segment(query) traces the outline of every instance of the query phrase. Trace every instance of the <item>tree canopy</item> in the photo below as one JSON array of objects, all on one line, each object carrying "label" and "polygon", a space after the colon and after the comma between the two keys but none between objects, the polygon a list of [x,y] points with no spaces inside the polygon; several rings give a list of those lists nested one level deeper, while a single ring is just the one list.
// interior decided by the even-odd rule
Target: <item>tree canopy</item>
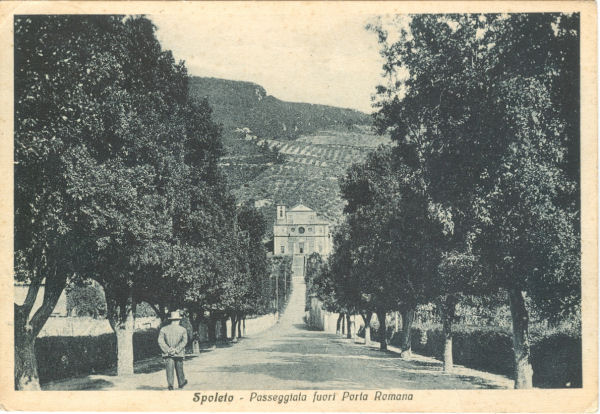
[{"label": "tree canopy", "polygon": [[[490,301],[503,296],[498,292],[505,291],[510,302],[515,356],[515,387],[531,387],[531,374],[528,323],[532,305],[537,314],[552,322],[578,312],[580,301],[579,137],[578,70],[578,14],[461,14],[396,16],[369,26],[379,38],[386,82],[377,89],[375,124],[380,133],[390,133],[394,146],[371,153],[365,164],[353,165],[339,183],[347,203],[344,233],[322,275],[334,284],[321,283],[325,291],[337,293],[349,285],[360,291],[360,308],[377,312],[381,320],[387,311],[434,301],[443,308],[446,339],[451,341],[451,319],[460,296],[489,295]],[[336,279],[335,263],[349,263],[341,268],[349,280]],[[411,314],[403,314],[403,319],[412,320]]]},{"label": "tree canopy", "polygon": [[[390,131],[402,157],[421,177],[429,197],[451,217],[454,236],[464,245],[473,246],[483,261],[487,279],[505,288],[514,286],[536,297],[535,303],[549,310],[548,315],[571,308],[578,302],[579,271],[578,164],[578,124],[571,114],[579,109],[572,91],[578,90],[577,61],[569,50],[578,44],[578,15],[532,14],[491,15],[415,15],[399,30],[397,42],[387,42],[388,33],[381,24],[374,28],[380,38],[389,84],[380,88],[380,110],[375,118],[380,130]],[[553,286],[545,290],[541,285]],[[566,100],[559,99],[564,93]]]},{"label": "tree canopy", "polygon": [[[15,305],[15,345],[30,353],[17,353],[15,373],[16,388],[38,387],[33,344],[68,280],[96,279],[106,292],[107,316],[116,332],[119,354],[119,373],[132,371],[131,337],[136,304],[146,301],[163,317],[166,310],[193,304],[195,309],[217,312],[246,309],[259,301],[257,284],[265,269],[266,253],[260,242],[265,227],[244,218],[252,213],[242,212],[243,232],[237,226],[238,208],[216,163],[223,152],[220,127],[213,122],[208,103],[191,99],[188,92],[189,80],[184,63],[175,61],[170,51],[163,50],[155,35],[155,26],[144,16],[22,16],[15,18],[15,276],[31,285],[24,305]],[[44,305],[32,316],[30,312],[43,282],[44,286]]]},{"label": "tree canopy", "polygon": [[531,386],[527,325],[528,314],[523,291],[548,318],[555,318],[577,309],[580,299],[579,192],[578,171],[579,130],[578,119],[578,64],[577,55],[579,15],[574,14],[510,14],[418,15],[397,19],[392,26],[396,39],[390,40],[389,32],[382,22],[371,27],[379,38],[388,83],[378,88],[379,106],[375,121],[380,131],[389,131],[403,159],[419,177],[428,196],[451,220],[453,242],[459,256],[477,258],[475,289],[502,288],[508,290],[513,316],[517,386]]}]

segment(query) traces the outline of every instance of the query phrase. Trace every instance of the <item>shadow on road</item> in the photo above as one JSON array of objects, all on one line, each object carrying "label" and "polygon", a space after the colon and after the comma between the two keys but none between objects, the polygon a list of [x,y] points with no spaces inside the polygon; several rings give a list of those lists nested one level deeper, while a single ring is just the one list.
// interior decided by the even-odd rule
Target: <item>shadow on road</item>
[{"label": "shadow on road", "polygon": [[162,358],[163,357],[159,357],[154,360],[148,362],[142,365],[136,366],[134,368],[134,374],[144,374],[156,372],[164,369],[164,362]]},{"label": "shadow on road", "polygon": [[140,386],[135,389],[140,390],[147,390],[158,391],[162,391],[166,390],[166,387],[164,386],[160,387],[154,386]]},{"label": "shadow on road", "polygon": [[492,384],[490,382],[486,381],[483,379],[478,377],[462,375],[457,375],[457,378],[474,386],[475,387],[479,388],[494,389],[505,389],[505,387],[502,387],[498,385]]},{"label": "shadow on road", "polygon": [[103,379],[94,379],[96,380],[91,380],[78,389],[91,390],[98,390],[111,387],[113,386],[113,382],[107,381]]},{"label": "shadow on road", "polygon": [[100,390],[108,388],[111,388],[115,385],[111,382],[103,379],[91,379],[87,377],[81,378],[72,378],[65,381],[57,381],[50,384],[42,385],[42,390],[62,390],[66,391],[77,390]]},{"label": "shadow on road", "polygon": [[[275,344],[271,346],[262,346],[252,349],[260,352],[273,353],[299,354],[307,356],[340,357],[346,357],[350,358],[357,357],[369,359],[396,359],[401,360],[400,355],[391,351],[382,351],[370,348],[358,346],[354,347],[348,345],[352,344],[354,340],[342,339],[333,334],[321,334],[319,343],[315,345],[314,336],[309,334],[288,335],[280,340],[271,340]],[[321,341],[324,337],[328,341]]]},{"label": "shadow on road", "polygon": [[[134,369],[134,374],[145,374],[157,372],[165,369],[164,365],[164,361],[161,355],[154,358],[142,361],[136,362]],[[185,361],[189,361],[194,359],[198,357],[198,355],[185,355]],[[210,352],[210,350],[201,350],[200,353],[201,354]],[[116,375],[116,372],[113,372],[112,375]]]},{"label": "shadow on road", "polygon": [[371,388],[439,389],[470,389],[477,388],[498,389],[502,388],[481,378],[464,375],[446,374],[441,371],[440,364],[417,361],[406,361],[386,352],[372,351],[376,356],[357,355],[338,353],[319,353],[314,351],[310,353],[294,352],[290,343],[274,347],[271,352],[286,352],[288,355],[274,355],[272,362],[237,364],[219,367],[219,371],[234,374],[245,373],[273,378],[273,384],[283,381],[293,381],[293,389],[358,389],[365,388],[365,382]]},{"label": "shadow on road", "polygon": [[[325,361],[312,361],[308,362],[305,358],[299,357],[280,358],[275,362],[269,362],[239,365],[233,365],[225,367],[220,367],[219,370],[233,374],[242,372],[254,375],[258,375],[270,377],[278,381],[294,381],[297,385],[293,389],[325,389],[334,387],[339,389],[352,388],[361,388],[360,384],[355,381],[354,374],[349,372],[342,373],[335,369],[335,364]],[[328,385],[320,386],[319,383]],[[272,382],[276,388],[276,382]]]},{"label": "shadow on road", "polygon": [[401,358],[399,353],[356,344],[350,339],[342,338],[338,335],[308,330],[304,324],[296,324],[259,343],[252,341],[250,347],[244,349],[249,355],[255,352],[266,356],[255,361],[247,360],[236,364],[220,365],[218,369],[229,374],[241,373],[271,378],[273,384],[290,381],[292,388],[301,389],[313,388],[318,389],[361,389],[368,383],[370,388],[395,388],[418,389],[445,389],[504,388],[484,379],[463,373],[443,373],[441,362]]}]

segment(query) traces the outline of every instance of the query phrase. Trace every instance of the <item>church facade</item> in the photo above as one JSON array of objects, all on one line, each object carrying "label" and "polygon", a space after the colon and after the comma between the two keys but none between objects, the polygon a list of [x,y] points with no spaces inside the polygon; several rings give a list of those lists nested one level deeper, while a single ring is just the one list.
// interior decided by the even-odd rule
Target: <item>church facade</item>
[{"label": "church facade", "polygon": [[315,252],[319,253],[322,256],[328,256],[332,248],[332,242],[329,223],[325,220],[319,217],[315,211],[301,204],[287,210],[285,205],[277,205],[276,216],[273,229],[274,239],[274,255],[302,255],[307,256]]}]

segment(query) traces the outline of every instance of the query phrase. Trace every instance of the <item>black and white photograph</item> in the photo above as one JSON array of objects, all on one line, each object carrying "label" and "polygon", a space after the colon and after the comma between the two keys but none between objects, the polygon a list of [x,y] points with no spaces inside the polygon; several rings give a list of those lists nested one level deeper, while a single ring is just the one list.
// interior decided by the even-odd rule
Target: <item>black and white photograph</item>
[{"label": "black and white photograph", "polygon": [[[53,409],[99,410],[114,391],[136,391],[135,404],[111,406],[126,410],[168,410],[167,401],[183,401],[177,410],[382,411],[455,410],[458,396],[427,401],[423,390],[478,391],[477,398],[514,398],[530,411],[562,411],[543,395],[579,395],[575,410],[597,409],[597,120],[582,122],[582,110],[596,117],[596,55],[582,47],[585,14],[594,16],[591,32],[595,49],[595,4],[519,11],[402,8],[401,2],[377,6],[360,3],[196,3],[178,10],[160,1],[151,7],[92,8],[81,2],[72,11],[48,12],[49,8],[14,8],[3,24],[10,25],[10,75],[13,130],[7,138],[10,192],[6,194],[10,256],[4,274],[14,282],[4,298],[9,310],[4,335],[14,378],[7,388],[20,399],[30,390],[51,401],[51,391],[76,391],[77,406],[55,398]],[[535,393],[536,399],[505,393],[514,389]],[[490,402],[483,411],[506,411]]]}]

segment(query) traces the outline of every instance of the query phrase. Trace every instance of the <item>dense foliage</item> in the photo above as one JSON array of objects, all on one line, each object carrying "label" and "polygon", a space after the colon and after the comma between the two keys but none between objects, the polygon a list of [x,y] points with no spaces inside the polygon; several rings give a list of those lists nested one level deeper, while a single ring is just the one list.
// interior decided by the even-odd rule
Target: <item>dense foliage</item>
[{"label": "dense foliage", "polygon": [[70,316],[89,316],[95,318],[106,316],[106,301],[103,293],[100,288],[91,284],[86,284],[84,285],[76,285],[67,287],[67,314]]},{"label": "dense foliage", "polygon": [[[58,16],[20,16],[15,19],[15,277],[31,285],[24,304],[15,306],[15,385],[18,389],[39,387],[33,347],[37,336],[68,281],[79,283],[92,278],[102,286],[106,297],[107,316],[117,335],[118,373],[133,373],[134,348],[132,338],[137,304],[148,302],[163,319],[169,310],[186,307],[204,317],[206,312],[213,321],[262,306],[271,299],[262,298],[267,256],[261,242],[265,227],[251,221],[252,211],[239,211],[217,164],[223,153],[220,128],[213,120],[207,101],[192,100],[189,95],[189,79],[184,63],[174,61],[171,51],[164,51],[155,36],[153,23],[143,17],[62,15]],[[44,304],[33,314],[32,309],[44,281]],[[97,304],[88,288],[83,290],[81,299]]]},{"label": "dense foliage", "polygon": [[481,283],[527,291],[539,308],[547,310],[547,317],[555,317],[576,307],[579,302],[579,256],[578,163],[578,126],[572,114],[578,112],[578,102],[572,96],[578,85],[577,61],[572,54],[578,43],[578,15],[521,14],[517,15],[421,15],[412,17],[408,29],[400,29],[399,40],[388,43],[386,31],[381,26],[375,29],[380,37],[388,77],[397,78],[399,69],[408,71],[406,79],[380,88],[381,109],[377,116],[378,127],[391,132],[403,156],[421,176],[430,198],[451,217],[455,238],[478,255],[484,268]]},{"label": "dense foliage", "polygon": [[[579,138],[578,69],[579,15],[546,13],[505,15],[427,15],[399,16],[370,26],[379,39],[387,84],[378,87],[375,121],[380,133],[389,133],[396,146],[373,153],[365,163],[351,167],[341,181],[342,195],[347,202],[345,234],[323,273],[330,282],[323,284],[322,297],[328,302],[333,291],[339,299],[341,290],[353,285],[360,293],[359,308],[373,310],[382,324],[388,311],[402,311],[403,321],[402,349],[411,348],[410,325],[417,304],[432,302],[443,316],[444,356],[452,366],[452,325],[457,304],[464,300],[496,303],[506,297],[510,304],[513,333],[515,387],[532,386],[531,349],[529,338],[529,321],[531,312],[553,323],[579,313],[580,298]],[[342,269],[345,279],[341,279],[331,264],[343,257],[351,264]]]}]

